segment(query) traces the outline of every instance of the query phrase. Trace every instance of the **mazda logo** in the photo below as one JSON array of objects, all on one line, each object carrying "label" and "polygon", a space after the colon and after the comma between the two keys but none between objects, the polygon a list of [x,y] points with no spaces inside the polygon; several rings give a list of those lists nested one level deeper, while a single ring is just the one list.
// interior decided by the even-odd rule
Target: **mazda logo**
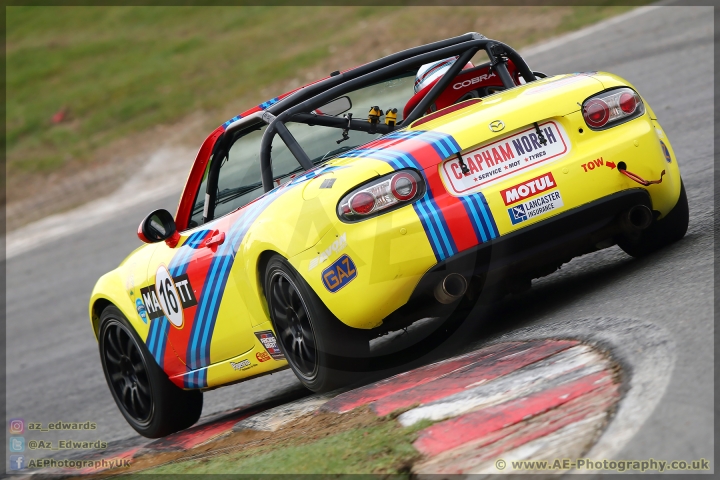
[{"label": "mazda logo", "polygon": [[504,123],[500,120],[495,120],[489,124],[489,127],[492,132],[498,132],[502,131],[505,127]]}]

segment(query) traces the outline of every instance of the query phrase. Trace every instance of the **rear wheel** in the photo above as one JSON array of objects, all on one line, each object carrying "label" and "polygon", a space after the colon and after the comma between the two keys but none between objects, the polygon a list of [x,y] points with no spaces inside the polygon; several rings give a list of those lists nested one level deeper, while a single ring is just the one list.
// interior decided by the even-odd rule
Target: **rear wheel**
[{"label": "rear wheel", "polygon": [[344,324],[331,313],[315,293],[282,256],[274,256],[268,263],[265,276],[265,292],[271,320],[278,338],[278,343],[290,366],[302,383],[309,389],[316,392],[322,392],[354,383],[364,378],[369,351],[369,338],[366,331],[349,327]]},{"label": "rear wheel", "polygon": [[642,257],[654,252],[659,249],[683,238],[687,231],[689,220],[689,209],[688,202],[684,186],[681,181],[680,195],[675,206],[664,218],[651,224],[648,228],[642,231],[638,238],[633,240],[626,238],[619,239],[617,243],[625,252],[634,257]]},{"label": "rear wheel", "polygon": [[111,305],[102,312],[99,333],[99,350],[104,373],[113,397],[121,412],[130,425],[140,434],[149,438],[162,437],[189,427],[199,419],[203,403],[202,392],[196,390],[186,391],[173,384],[157,364],[120,310]]}]

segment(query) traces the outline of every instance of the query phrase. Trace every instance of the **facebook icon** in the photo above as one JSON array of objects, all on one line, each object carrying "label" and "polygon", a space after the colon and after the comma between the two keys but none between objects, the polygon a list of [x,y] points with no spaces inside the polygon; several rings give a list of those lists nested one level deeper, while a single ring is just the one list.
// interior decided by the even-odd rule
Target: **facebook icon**
[{"label": "facebook icon", "polygon": [[25,460],[24,455],[11,455],[10,458],[10,469],[13,470],[21,470],[25,467],[24,462],[25,464]]}]

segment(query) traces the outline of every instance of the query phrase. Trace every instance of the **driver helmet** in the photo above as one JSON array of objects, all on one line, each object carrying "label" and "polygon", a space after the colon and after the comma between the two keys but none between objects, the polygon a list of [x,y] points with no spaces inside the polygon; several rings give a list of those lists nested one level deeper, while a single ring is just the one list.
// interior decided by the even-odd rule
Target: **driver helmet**
[{"label": "driver helmet", "polygon": [[[445,74],[450,67],[460,56],[454,56],[442,60],[422,65],[416,75],[414,86],[414,93],[418,93],[426,87],[432,84]],[[472,68],[473,64],[469,62],[464,68]]]}]

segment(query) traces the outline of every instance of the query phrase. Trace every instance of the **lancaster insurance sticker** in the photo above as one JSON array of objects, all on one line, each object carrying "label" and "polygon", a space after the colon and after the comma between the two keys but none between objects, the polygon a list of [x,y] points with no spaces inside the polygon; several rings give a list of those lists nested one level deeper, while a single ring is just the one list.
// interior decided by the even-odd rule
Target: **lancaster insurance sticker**
[{"label": "lancaster insurance sticker", "polygon": [[535,168],[546,165],[567,155],[570,150],[570,143],[563,127],[552,120],[539,125],[542,136],[537,135],[536,127],[532,126],[514,134],[462,154],[462,158],[468,169],[468,173],[463,173],[457,157],[449,158],[442,163],[440,169],[442,178],[450,193],[457,196],[467,195]]},{"label": "lancaster insurance sticker", "polygon": [[508,209],[508,214],[513,225],[518,224],[560,208],[564,205],[560,192],[555,190],[536,198],[519,204]]}]

